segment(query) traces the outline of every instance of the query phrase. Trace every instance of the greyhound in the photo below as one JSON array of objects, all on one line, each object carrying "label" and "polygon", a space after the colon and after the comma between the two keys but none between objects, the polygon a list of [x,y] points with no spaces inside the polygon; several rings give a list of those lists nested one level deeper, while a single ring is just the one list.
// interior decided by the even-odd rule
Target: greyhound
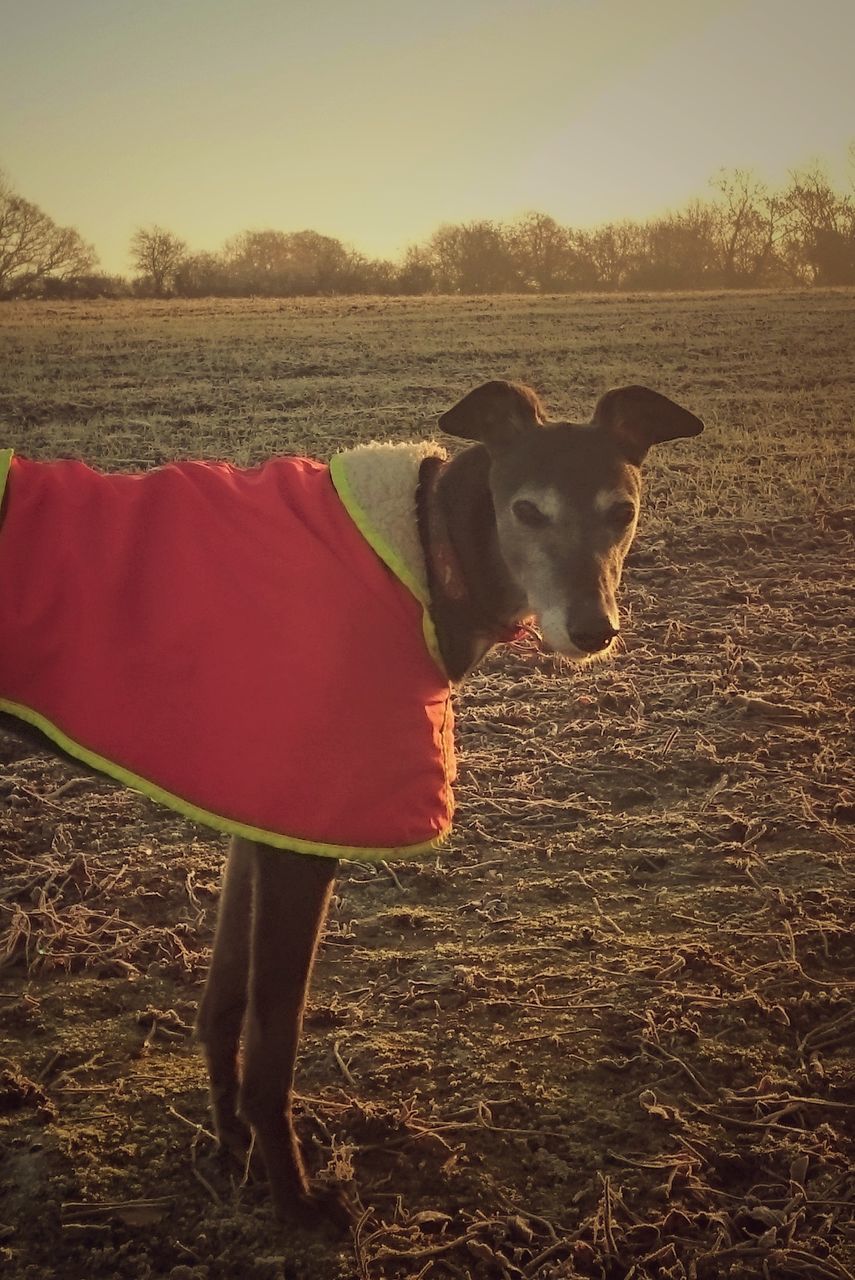
[{"label": "greyhound", "polygon": [[[431,611],[446,672],[457,683],[522,620],[534,616],[545,646],[581,665],[612,650],[620,630],[616,594],[638,519],[641,463],[651,445],[701,433],[702,421],[661,394],[636,385],[609,391],[599,400],[589,425],[547,421],[538,396],[526,386],[493,380],[472,391],[438,420],[443,432],[474,443],[445,462],[423,462],[418,493],[419,531],[428,571]],[[341,1189],[312,1185],[307,1176],[293,1120],[294,1075],[308,984],[337,869],[336,859],[280,849],[237,837],[230,843],[211,963],[195,1029],[206,1056],[215,1129],[220,1147],[244,1160],[252,1137],[263,1158],[275,1212],[284,1219],[351,1221],[352,1209]],[[238,1070],[243,1037],[243,1069]]]}]

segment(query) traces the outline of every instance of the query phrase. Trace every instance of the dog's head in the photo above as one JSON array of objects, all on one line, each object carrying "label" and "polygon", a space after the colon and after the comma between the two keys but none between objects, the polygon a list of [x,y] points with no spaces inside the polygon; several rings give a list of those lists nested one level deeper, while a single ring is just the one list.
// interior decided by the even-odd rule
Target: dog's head
[{"label": "dog's head", "polygon": [[547,646],[580,662],[609,651],[620,629],[616,597],[626,556],[636,529],[641,489],[640,467],[650,446],[703,431],[701,420],[666,397],[639,385],[611,390],[598,401],[590,424],[548,423],[537,395],[528,387],[505,381],[491,381],[471,392],[440,418],[440,428],[454,436],[479,442],[490,454],[489,480],[500,552],[510,575],[525,599],[528,613],[535,615]]}]

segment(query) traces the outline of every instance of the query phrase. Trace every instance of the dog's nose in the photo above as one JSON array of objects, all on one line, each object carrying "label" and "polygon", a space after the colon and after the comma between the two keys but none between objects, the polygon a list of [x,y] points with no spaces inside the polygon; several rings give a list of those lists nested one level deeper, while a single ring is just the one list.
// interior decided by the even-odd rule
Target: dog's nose
[{"label": "dog's nose", "polygon": [[608,622],[586,631],[570,633],[570,640],[580,650],[587,653],[596,653],[605,650],[618,633]]}]

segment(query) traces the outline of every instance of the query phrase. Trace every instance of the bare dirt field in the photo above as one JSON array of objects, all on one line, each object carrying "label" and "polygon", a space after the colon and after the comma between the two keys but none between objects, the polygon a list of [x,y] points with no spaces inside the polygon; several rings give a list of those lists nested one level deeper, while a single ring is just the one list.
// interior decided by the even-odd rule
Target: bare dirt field
[{"label": "bare dirt field", "polygon": [[127,469],[193,455],[252,462],[281,450],[325,456],[356,439],[433,435],[436,416],[476,383],[498,375],[532,383],[555,417],[584,420],[607,387],[642,381],[706,418],[704,436],[662,448],[649,460],[645,510],[623,589],[624,647],[612,663],[574,674],[527,642],[498,650],[460,691],[457,831],[441,856],[399,866],[345,865],[317,970],[299,1068],[299,1125],[316,1171],[350,1183],[365,1211],[351,1240],[278,1229],[262,1183],[219,1160],[210,1134],[202,1064],[189,1032],[209,956],[224,843],[211,833],[0,731],[0,1267],[9,1280],[232,1280],[570,1280],[852,1279],[855,1274],[855,900],[853,726],[855,503],[855,293],[837,292],[520,299],[5,305],[0,310],[0,441],[34,457],[78,456]]}]

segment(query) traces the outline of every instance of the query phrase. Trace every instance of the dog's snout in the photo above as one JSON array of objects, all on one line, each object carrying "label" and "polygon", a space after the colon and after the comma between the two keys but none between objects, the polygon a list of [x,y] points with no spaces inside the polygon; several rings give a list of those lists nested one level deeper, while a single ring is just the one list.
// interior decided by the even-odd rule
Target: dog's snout
[{"label": "dog's snout", "polygon": [[607,648],[619,632],[606,621],[601,625],[596,626],[584,631],[570,631],[570,638],[573,644],[581,651],[591,654],[600,652]]}]

